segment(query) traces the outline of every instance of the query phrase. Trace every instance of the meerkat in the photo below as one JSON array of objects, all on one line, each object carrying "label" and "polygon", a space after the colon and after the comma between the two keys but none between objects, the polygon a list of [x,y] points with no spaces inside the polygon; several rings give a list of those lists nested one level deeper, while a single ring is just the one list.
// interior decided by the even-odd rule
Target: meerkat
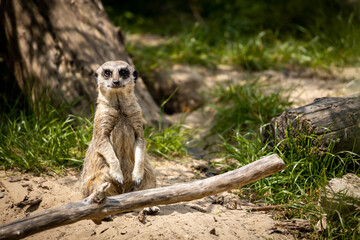
[{"label": "meerkat", "polygon": [[[105,194],[108,196],[116,195],[131,191],[152,188],[156,187],[156,181],[153,169],[145,157],[146,153],[146,149],[142,121],[142,112],[134,92],[134,88],[138,75],[135,69],[130,65],[123,61],[108,61],[98,68],[95,74],[98,92],[97,105],[94,118],[93,132],[92,139],[85,156],[83,169],[81,175],[81,190],[84,198],[89,196],[97,187],[106,182],[111,183]],[[158,207],[152,207],[151,211],[158,211]]]}]

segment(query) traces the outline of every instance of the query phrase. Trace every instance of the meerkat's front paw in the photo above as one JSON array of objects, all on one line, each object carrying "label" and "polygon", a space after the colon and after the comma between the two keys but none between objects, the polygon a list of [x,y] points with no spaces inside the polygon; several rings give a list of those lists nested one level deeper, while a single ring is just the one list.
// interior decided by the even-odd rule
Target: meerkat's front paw
[{"label": "meerkat's front paw", "polygon": [[114,180],[120,184],[120,185],[124,186],[124,178],[122,173],[120,169],[120,172],[111,171],[111,169],[109,173],[110,175],[113,179]]},{"label": "meerkat's front paw", "polygon": [[143,179],[143,174],[134,171],[132,175],[133,182],[135,183],[135,187],[138,187],[136,188],[140,187],[141,184]]}]

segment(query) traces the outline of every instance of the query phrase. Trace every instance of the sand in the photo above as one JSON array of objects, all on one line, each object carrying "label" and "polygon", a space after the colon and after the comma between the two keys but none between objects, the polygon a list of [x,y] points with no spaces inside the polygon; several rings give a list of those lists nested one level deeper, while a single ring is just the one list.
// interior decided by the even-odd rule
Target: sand
[{"label": "sand", "polygon": [[[263,239],[295,239],[290,231],[278,226],[279,221],[274,220],[272,215],[268,212],[250,212],[246,210],[254,205],[240,199],[236,194],[228,192],[221,194],[226,200],[227,204],[213,204],[213,199],[218,199],[219,195],[192,201],[164,206],[160,206],[159,214],[152,216],[146,216],[146,223],[141,223],[138,218],[139,211],[135,211],[117,215],[109,222],[104,222],[100,225],[95,225],[91,220],[85,220],[72,224],[52,229],[27,237],[26,239],[140,239]],[[43,176],[37,177],[30,174],[20,174],[15,171],[0,171],[0,223],[4,224],[26,216],[36,214],[45,210],[63,205],[69,202],[82,200],[79,191],[79,177],[76,172],[62,177],[52,176]],[[171,161],[153,160],[157,173],[159,186],[164,186],[186,182],[205,177],[203,173],[199,173],[193,166],[197,164],[197,160],[177,162],[179,161]],[[40,204],[21,207],[17,204],[25,199],[42,198]],[[237,201],[237,204],[230,204]]]}]

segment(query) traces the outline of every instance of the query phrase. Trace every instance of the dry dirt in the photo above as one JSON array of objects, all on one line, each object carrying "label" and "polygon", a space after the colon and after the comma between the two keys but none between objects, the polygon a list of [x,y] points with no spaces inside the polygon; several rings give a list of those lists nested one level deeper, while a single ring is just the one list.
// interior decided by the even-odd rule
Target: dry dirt
[{"label": "dry dirt", "polygon": [[[146,216],[146,223],[141,223],[138,219],[138,211],[131,212],[114,216],[112,221],[96,225],[91,220],[84,220],[71,225],[64,226],[49,230],[27,237],[26,239],[147,239],[293,239],[291,232],[279,226],[280,222],[274,220],[270,213],[262,212],[250,212],[246,211],[254,205],[240,199],[234,194],[229,192],[207,198],[165,206],[160,206],[160,214],[153,216]],[[37,177],[27,174],[20,174],[16,172],[2,172],[0,174],[0,209],[0,223],[3,224],[56,207],[63,205],[68,202],[81,200],[78,187],[78,174],[70,174],[64,177],[43,176]],[[163,186],[192,181],[193,179],[204,178],[203,174],[198,172],[194,167],[199,162],[194,160],[183,162],[153,160],[153,164],[156,168],[159,186]],[[41,203],[30,206],[18,206],[20,202],[27,198],[31,200],[38,197],[42,199]],[[224,204],[213,204],[213,200],[221,196],[225,197]]]}]

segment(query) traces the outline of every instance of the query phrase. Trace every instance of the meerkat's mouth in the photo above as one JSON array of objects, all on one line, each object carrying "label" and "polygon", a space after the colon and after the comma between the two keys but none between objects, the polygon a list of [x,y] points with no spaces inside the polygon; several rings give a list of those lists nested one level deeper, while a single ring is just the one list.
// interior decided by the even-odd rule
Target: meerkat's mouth
[{"label": "meerkat's mouth", "polygon": [[108,88],[115,89],[123,88],[126,86],[121,84],[119,85],[107,85]]}]

